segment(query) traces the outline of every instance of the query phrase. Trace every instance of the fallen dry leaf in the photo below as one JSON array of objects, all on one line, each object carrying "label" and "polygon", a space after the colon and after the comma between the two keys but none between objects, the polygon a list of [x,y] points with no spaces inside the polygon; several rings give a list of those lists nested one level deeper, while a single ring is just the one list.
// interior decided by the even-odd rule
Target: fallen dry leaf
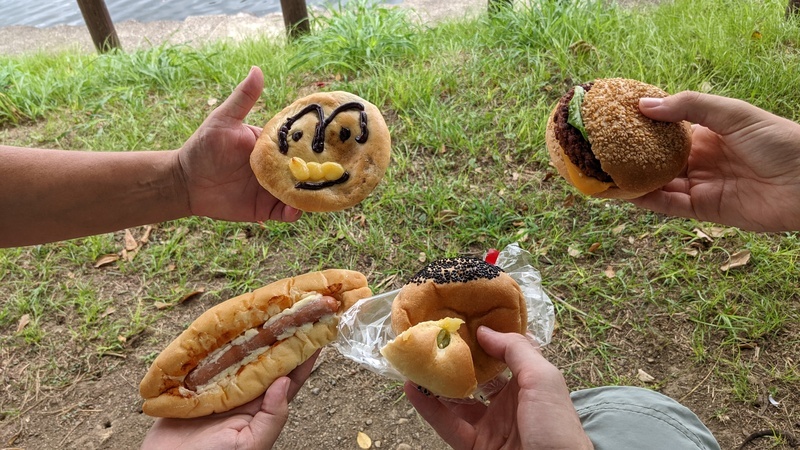
[{"label": "fallen dry leaf", "polygon": [[130,252],[139,248],[139,243],[133,236],[130,230],[126,228],[124,236],[124,249]]},{"label": "fallen dry leaf", "polygon": [[605,276],[608,278],[614,278],[616,275],[616,273],[612,266],[608,266],[604,271]]},{"label": "fallen dry leaf", "polygon": [[135,257],[139,250],[138,248],[130,251],[124,249],[121,251],[121,255],[122,259],[129,262],[133,261],[134,257]]},{"label": "fallen dry leaf", "polygon": [[116,309],[110,306],[98,317],[103,318],[104,318],[112,314],[116,311]]},{"label": "fallen dry leaf", "polygon": [[186,294],[179,299],[177,303],[181,304],[202,294],[205,292],[205,288],[201,287],[191,292]]},{"label": "fallen dry leaf", "polygon": [[572,247],[568,247],[568,254],[574,258],[576,258],[580,256],[581,254],[580,250],[578,250]]},{"label": "fallen dry leaf", "polygon": [[710,227],[704,229],[708,235],[714,238],[720,238],[724,237],[728,235],[735,234],[736,230],[730,227]]},{"label": "fallen dry leaf", "polygon": [[575,195],[573,194],[569,194],[562,203],[563,208],[564,207],[570,207],[574,205],[575,201]]},{"label": "fallen dry leaf", "polygon": [[30,322],[30,318],[29,314],[25,314],[21,316],[16,329],[16,333],[18,333],[22,331]]},{"label": "fallen dry leaf", "polygon": [[702,240],[705,240],[709,242],[713,242],[715,240],[714,239],[702,230],[698,228],[696,228],[693,230],[696,236]]},{"label": "fallen dry leaf", "polygon": [[158,301],[154,303],[154,305],[158,310],[162,310],[170,307],[171,305],[168,303]]},{"label": "fallen dry leaf", "polygon": [[142,244],[147,244],[149,241],[150,236],[152,232],[153,228],[153,227],[149,225],[147,226],[146,226],[143,234],[141,238],[140,236],[139,242]]},{"label": "fallen dry leaf", "polygon": [[120,259],[120,255],[115,253],[116,254],[107,254],[99,256],[95,261],[93,267],[98,268],[114,263]]},{"label": "fallen dry leaf", "polygon": [[213,98],[209,98],[207,101],[208,106],[213,106],[217,104],[218,100],[218,99],[211,97]]},{"label": "fallen dry leaf", "polygon": [[724,271],[725,271],[746,265],[750,261],[751,252],[748,250],[744,250],[735,253],[731,255],[729,261],[724,264],[719,268]]},{"label": "fallen dry leaf", "polygon": [[617,226],[612,229],[612,233],[613,235],[617,235],[621,233],[626,227],[626,224],[622,224]]},{"label": "fallen dry leaf", "polygon": [[427,257],[425,253],[424,252],[420,252],[419,255],[418,260],[420,263],[424,263],[427,259]]},{"label": "fallen dry leaf", "polygon": [[653,383],[655,380],[655,378],[643,370],[642,369],[638,369],[637,374],[637,378],[641,381],[647,383]]},{"label": "fallen dry leaf", "polygon": [[119,343],[125,344],[127,342],[127,338],[126,337],[122,335],[118,335],[117,339]]},{"label": "fallen dry leaf", "polygon": [[366,434],[362,432],[358,432],[357,439],[358,446],[362,449],[369,449],[372,445],[372,441],[370,437]]},{"label": "fallen dry leaf", "polygon": [[601,246],[601,244],[597,242],[596,242],[592,244],[591,245],[588,250],[589,253],[595,253]]}]

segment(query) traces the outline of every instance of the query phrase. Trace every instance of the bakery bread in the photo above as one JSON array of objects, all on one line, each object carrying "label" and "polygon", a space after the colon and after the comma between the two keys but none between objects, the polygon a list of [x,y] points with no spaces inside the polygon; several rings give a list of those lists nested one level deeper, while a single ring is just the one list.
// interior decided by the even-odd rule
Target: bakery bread
[{"label": "bakery bread", "polygon": [[368,196],[382,179],[390,161],[391,141],[388,128],[381,113],[375,105],[351,93],[339,91],[310,94],[297,100],[270,119],[264,127],[250,158],[250,164],[260,184],[277,198],[286,204],[306,212],[327,212],[340,210],[356,205]]}]

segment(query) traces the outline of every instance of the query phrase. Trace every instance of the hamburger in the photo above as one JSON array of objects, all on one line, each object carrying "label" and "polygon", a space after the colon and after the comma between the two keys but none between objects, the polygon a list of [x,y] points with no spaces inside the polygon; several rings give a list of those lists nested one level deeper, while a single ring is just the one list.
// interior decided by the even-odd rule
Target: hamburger
[{"label": "hamburger", "polygon": [[546,143],[551,161],[560,175],[584,194],[596,197],[630,199],[642,196],[665,185],[679,174],[686,165],[691,147],[691,126],[685,121],[675,123],[656,121],[648,118],[639,111],[639,98],[648,97],[664,98],[669,94],[658,87],[635,80],[619,78],[606,78],[574,86],[561,98],[549,117],[546,127]]},{"label": "hamburger", "polygon": [[499,267],[474,257],[458,257],[437,260],[426,266],[409,280],[399,291],[392,304],[391,318],[392,328],[397,337],[382,348],[381,352],[390,364],[409,380],[440,396],[452,398],[464,398],[469,396],[481,385],[493,379],[507,368],[505,363],[486,354],[477,341],[477,329],[483,325],[500,332],[513,332],[524,334],[527,328],[527,305],[519,285]]}]

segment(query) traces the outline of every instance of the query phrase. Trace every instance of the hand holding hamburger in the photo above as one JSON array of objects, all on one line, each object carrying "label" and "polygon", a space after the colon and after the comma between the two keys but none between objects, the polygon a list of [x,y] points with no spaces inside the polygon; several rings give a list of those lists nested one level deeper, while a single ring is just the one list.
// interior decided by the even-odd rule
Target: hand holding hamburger
[{"label": "hand holding hamburger", "polygon": [[619,78],[608,78],[574,86],[560,100],[548,119],[546,131],[546,143],[552,162],[562,177],[584,194],[597,197],[630,199],[639,197],[663,186],[676,177],[686,165],[691,147],[691,127],[686,121],[674,123],[655,121],[644,116],[639,110],[638,101],[644,97],[663,98],[669,94],[659,88],[639,81]]}]

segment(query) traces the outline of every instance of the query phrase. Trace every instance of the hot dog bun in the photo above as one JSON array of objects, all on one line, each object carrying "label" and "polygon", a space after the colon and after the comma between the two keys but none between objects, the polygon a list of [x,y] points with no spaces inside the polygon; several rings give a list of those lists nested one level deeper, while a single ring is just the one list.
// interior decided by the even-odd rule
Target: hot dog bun
[{"label": "hot dog bun", "polygon": [[[359,300],[371,295],[365,276],[357,271],[330,269],[280,280],[250,292],[225,301],[207,310],[159,354],[140,383],[140,394],[145,400],[142,408],[144,413],[156,417],[191,418],[229,410],[253,400],[264,392],[274,380],[288,373],[310,357],[316,350],[332,341],[336,337],[339,315]],[[278,324],[292,317],[287,313],[309,306],[323,296],[335,300],[333,308],[324,318],[312,325],[289,326],[291,337],[280,336],[275,344],[258,350],[241,363],[198,386],[188,383],[203,362],[204,366],[223,359],[233,346],[247,343],[266,324]]]},{"label": "hot dog bun", "polygon": [[277,114],[265,125],[251,155],[250,164],[260,184],[282,202],[301,210],[311,212],[324,212],[341,210],[361,202],[377,185],[384,175],[390,160],[391,139],[388,128],[381,113],[375,105],[351,93],[339,91],[312,94],[297,100]]},{"label": "hot dog bun", "polygon": [[[667,97],[667,93],[658,87],[635,80],[616,78],[608,78],[574,86],[562,97],[548,118],[545,136],[551,162],[562,177],[584,194],[597,197],[629,199],[639,197],[665,185],[677,176],[686,165],[691,147],[691,128],[688,122],[671,123],[655,121],[646,117],[639,111],[638,102],[641,97]],[[573,125],[577,114],[582,121],[585,135]],[[578,86],[582,92],[577,101],[573,101]]]},{"label": "hot dog bun", "polygon": [[[518,284],[500,268],[477,258],[469,256],[435,260],[413,276],[407,284],[403,286],[393,302],[391,315],[392,329],[399,335],[417,325],[429,321],[438,321],[446,318],[461,319],[464,323],[458,329],[458,333],[471,351],[471,368],[459,362],[460,374],[464,377],[463,386],[479,385],[492,379],[507,367],[504,363],[489,356],[478,344],[476,334],[479,326],[484,325],[500,332],[514,332],[525,334],[527,327],[527,309],[525,299]],[[398,371],[411,379],[414,370],[413,359],[392,361],[387,358]],[[414,381],[436,394],[450,397],[451,392],[438,392],[432,387],[437,385],[435,380]],[[419,358],[428,351],[429,337],[421,337],[418,342],[426,342],[419,350]],[[427,328],[420,328],[420,333]]]}]

